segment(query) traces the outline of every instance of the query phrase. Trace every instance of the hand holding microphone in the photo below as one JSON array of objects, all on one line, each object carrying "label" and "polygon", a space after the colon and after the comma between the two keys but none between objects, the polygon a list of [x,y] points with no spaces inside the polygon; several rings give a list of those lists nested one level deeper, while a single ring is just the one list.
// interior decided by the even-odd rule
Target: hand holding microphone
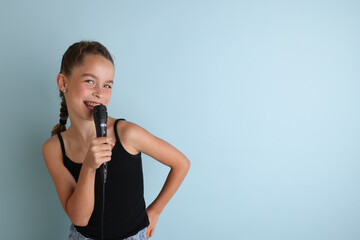
[{"label": "hand holding microphone", "polygon": [[[112,150],[115,144],[112,139],[107,137],[107,119],[106,106],[102,105],[94,107],[94,120],[97,134],[97,138],[92,139],[84,162],[87,166],[95,170],[107,163],[111,158]],[[105,177],[103,167],[102,168],[102,179],[106,181]]]},{"label": "hand holding microphone", "polygon": [[91,168],[95,170],[99,168],[102,164],[107,162],[111,160],[111,155],[114,144],[112,140],[110,138],[106,137],[98,137],[100,138],[96,138],[92,139],[90,144],[89,149],[85,158],[84,164]]}]

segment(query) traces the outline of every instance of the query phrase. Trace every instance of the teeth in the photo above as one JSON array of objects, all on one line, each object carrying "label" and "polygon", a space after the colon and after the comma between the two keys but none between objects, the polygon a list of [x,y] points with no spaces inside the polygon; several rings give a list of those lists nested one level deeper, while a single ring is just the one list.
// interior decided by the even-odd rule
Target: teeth
[{"label": "teeth", "polygon": [[85,103],[89,106],[93,107],[101,104],[90,102]]}]

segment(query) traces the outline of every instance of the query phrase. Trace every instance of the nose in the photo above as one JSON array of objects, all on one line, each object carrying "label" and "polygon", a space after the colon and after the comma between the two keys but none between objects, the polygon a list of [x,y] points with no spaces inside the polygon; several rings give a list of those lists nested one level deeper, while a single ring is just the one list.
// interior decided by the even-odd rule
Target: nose
[{"label": "nose", "polygon": [[95,95],[95,97],[100,99],[104,97],[102,96],[104,95],[102,90],[101,87],[97,86],[94,88],[93,95],[94,97]]}]

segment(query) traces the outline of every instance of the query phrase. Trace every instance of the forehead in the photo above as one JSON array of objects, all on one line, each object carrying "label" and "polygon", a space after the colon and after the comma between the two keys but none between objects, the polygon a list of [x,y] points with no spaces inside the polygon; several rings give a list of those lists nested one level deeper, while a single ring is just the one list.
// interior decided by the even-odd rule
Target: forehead
[{"label": "forehead", "polygon": [[72,73],[74,73],[72,75],[80,76],[85,74],[86,73],[94,75],[100,78],[113,79],[114,73],[114,68],[112,63],[104,57],[100,55],[86,55],[81,63],[73,69]]}]

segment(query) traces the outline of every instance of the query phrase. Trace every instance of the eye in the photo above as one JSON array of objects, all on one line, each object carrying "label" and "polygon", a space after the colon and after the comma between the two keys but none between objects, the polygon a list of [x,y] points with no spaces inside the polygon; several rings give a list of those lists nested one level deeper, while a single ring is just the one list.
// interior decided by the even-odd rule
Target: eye
[{"label": "eye", "polygon": [[90,83],[88,84],[93,84],[93,80],[85,80],[85,82]]},{"label": "eye", "polygon": [[106,85],[103,87],[110,89],[112,88],[111,85]]}]

